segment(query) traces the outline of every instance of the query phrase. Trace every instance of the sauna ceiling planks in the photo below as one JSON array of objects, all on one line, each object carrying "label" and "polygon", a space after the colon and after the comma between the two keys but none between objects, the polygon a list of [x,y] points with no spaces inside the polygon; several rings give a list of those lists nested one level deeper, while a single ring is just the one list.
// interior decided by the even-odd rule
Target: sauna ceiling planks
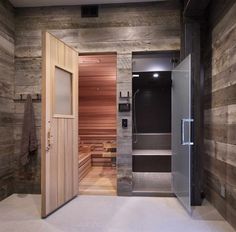
[{"label": "sauna ceiling planks", "polygon": [[85,136],[85,135],[102,136],[114,136],[116,133],[116,54],[104,54],[102,55],[88,55],[79,57],[79,134]]}]

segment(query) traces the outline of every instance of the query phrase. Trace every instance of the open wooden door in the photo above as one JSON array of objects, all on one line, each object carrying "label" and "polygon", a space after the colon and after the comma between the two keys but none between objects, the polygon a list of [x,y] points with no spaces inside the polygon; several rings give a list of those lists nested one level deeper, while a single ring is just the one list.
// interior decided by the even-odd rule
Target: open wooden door
[{"label": "open wooden door", "polygon": [[54,211],[76,196],[78,192],[78,53],[64,43],[47,32],[43,33],[43,65],[42,88],[42,106],[41,163],[41,181],[42,203],[42,217],[46,217]]}]

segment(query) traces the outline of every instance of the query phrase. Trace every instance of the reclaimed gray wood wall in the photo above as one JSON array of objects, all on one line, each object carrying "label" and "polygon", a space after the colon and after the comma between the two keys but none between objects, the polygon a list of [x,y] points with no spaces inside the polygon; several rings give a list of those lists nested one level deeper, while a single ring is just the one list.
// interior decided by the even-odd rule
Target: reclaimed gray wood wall
[{"label": "reclaimed gray wood wall", "polygon": [[[151,3],[131,4],[103,5],[99,7],[99,18],[81,18],[80,6],[62,7],[24,8],[16,8],[16,31],[15,64],[16,71],[15,78],[15,94],[26,93],[41,93],[41,34],[43,30],[48,30],[62,40],[82,53],[109,52],[117,52],[118,57],[117,68],[117,94],[120,91],[127,91],[132,92],[132,52],[141,51],[180,50],[180,10],[177,1]],[[132,113],[118,113],[117,129],[118,133],[117,144],[118,142],[118,195],[131,195],[132,189]],[[16,177],[16,187],[22,192],[35,192],[40,191],[39,186],[40,165],[38,160],[34,170],[34,176],[30,182],[24,181]],[[19,143],[21,136],[21,132],[23,112],[23,107],[21,103],[16,103],[15,108],[16,120],[14,133],[15,135],[15,155],[19,156]],[[38,134],[40,133],[40,103],[35,103]],[[129,129],[123,130],[121,126],[121,117],[126,117],[129,121]]]},{"label": "reclaimed gray wood wall", "polygon": [[[233,5],[227,9],[226,3],[231,1],[219,1],[213,4],[212,9],[212,14],[210,18],[211,22],[211,30],[208,34],[209,36],[205,50],[205,112],[205,174],[205,185],[207,197],[225,218],[236,228],[236,151],[236,45],[235,41],[236,35],[236,5],[235,0]],[[220,193],[225,187],[226,192],[225,197]]]},{"label": "reclaimed gray wood wall", "polygon": [[4,1],[0,1],[0,200],[11,194],[13,191],[13,186],[12,182],[14,169],[13,168],[14,161],[13,153],[14,155],[13,123],[14,103],[13,105],[14,82],[14,10],[8,1],[2,0]]}]

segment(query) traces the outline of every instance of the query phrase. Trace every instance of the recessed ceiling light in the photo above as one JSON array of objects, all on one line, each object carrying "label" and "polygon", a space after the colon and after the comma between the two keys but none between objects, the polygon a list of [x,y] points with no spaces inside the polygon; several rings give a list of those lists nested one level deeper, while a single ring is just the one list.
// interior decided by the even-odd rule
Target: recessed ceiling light
[{"label": "recessed ceiling light", "polygon": [[159,74],[158,73],[154,73],[153,76],[154,78],[158,78],[159,76]]},{"label": "recessed ceiling light", "polygon": [[139,77],[139,74],[133,74],[133,77]]}]

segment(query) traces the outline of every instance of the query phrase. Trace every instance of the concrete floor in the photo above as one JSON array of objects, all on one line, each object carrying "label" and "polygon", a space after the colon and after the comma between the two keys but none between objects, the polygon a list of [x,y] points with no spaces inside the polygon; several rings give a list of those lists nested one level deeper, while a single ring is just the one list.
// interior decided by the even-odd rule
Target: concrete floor
[{"label": "concrete floor", "polygon": [[166,193],[167,195],[172,193],[172,177],[171,173],[163,173],[153,172],[155,173],[149,172],[134,172],[133,175],[133,191],[143,193],[143,194],[148,193],[154,193],[152,194],[159,193]]},{"label": "concrete floor", "polygon": [[228,223],[224,221],[214,208],[206,202],[202,207],[195,209],[192,218],[188,215],[179,203],[176,198],[133,197],[101,196],[80,196],[75,199],[46,219],[44,220],[40,219],[40,195],[17,195],[15,194],[0,202],[0,232],[7,232],[76,232],[145,232],[212,232],[232,232],[234,231]]}]

